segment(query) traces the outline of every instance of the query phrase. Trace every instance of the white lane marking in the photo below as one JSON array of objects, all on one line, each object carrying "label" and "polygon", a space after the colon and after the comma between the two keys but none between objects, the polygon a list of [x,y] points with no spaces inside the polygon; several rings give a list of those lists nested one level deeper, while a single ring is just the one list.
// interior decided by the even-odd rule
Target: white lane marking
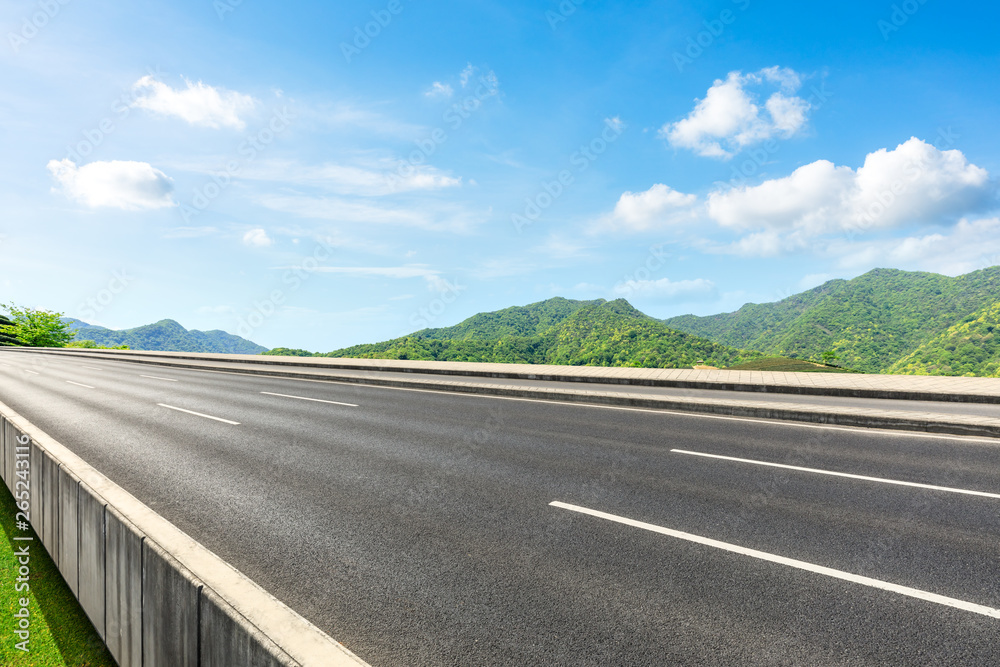
[{"label": "white lane marking", "polygon": [[839,472],[816,469],[741,458],[675,449],[670,451],[676,453],[737,462],[799,471],[862,480],[941,491],[1000,499],[1000,494],[918,483]]},{"label": "white lane marking", "polygon": [[154,379],[162,380],[167,381],[176,382],[179,380],[174,379],[166,378],[155,376],[144,375],[140,375],[140,377]]},{"label": "white lane marking", "polygon": [[27,373],[37,375],[39,375],[39,373],[30,370],[24,369],[24,372]]},{"label": "white lane marking", "polygon": [[357,407],[359,405],[342,402],[319,399],[298,396],[282,394],[270,392],[259,392],[262,394],[270,395],[309,401],[325,403],[338,405],[352,407]]},{"label": "white lane marking", "polygon": [[90,389],[94,389],[95,387],[88,385],[67,380],[66,382],[73,385]]},{"label": "white lane marking", "polygon": [[218,421],[232,425],[239,425],[239,422],[229,420],[181,408],[160,403],[159,406],[193,415]]},{"label": "white lane marking", "polygon": [[556,507],[596,517],[707,546],[847,581],[967,611],[1000,619],[1000,609],[993,608],[921,590],[866,577],[802,561],[743,547],[736,545],[635,520],[553,500],[549,505]]},{"label": "white lane marking", "polygon": [[276,376],[220,370],[193,368],[183,368],[187,372],[201,372],[276,380],[318,383],[401,391],[439,394],[448,394],[455,397],[517,401],[576,407],[626,411],[694,418],[736,421],[794,428],[806,428],[844,431],[881,437],[888,436],[907,438],[926,438],[938,440],[949,440],[967,443],[986,443],[994,445],[998,444],[998,439],[987,436],[971,436],[893,429],[821,424],[788,420],[755,418],[652,408],[642,408],[563,401],[459,392],[451,392],[439,390],[396,387],[331,380],[300,378],[285,378]]},{"label": "white lane marking", "polygon": [[89,366],[81,365],[82,368],[86,368],[92,370],[103,371],[104,369]]}]

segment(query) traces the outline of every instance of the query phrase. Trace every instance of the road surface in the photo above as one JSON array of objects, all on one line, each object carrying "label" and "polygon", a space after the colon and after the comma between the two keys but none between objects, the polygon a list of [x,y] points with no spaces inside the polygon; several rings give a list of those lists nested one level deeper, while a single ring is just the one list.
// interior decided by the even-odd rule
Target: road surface
[{"label": "road surface", "polygon": [[0,399],[373,665],[651,665],[1000,664],[1000,441],[822,426],[173,369],[122,362],[0,352]]}]

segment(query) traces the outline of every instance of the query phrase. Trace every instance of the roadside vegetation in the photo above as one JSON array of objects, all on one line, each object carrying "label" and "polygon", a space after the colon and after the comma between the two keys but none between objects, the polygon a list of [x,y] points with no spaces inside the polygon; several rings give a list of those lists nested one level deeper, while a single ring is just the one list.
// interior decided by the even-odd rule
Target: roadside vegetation
[{"label": "roadside vegetation", "polygon": [[111,347],[102,346],[91,340],[75,340],[77,333],[72,327],[72,320],[68,320],[62,313],[17,306],[13,304],[5,304],[0,306],[9,316],[0,315],[0,346],[45,347],[69,347],[95,349],[130,349],[126,345]]},{"label": "roadside vegetation", "polygon": [[[34,532],[16,529],[15,523],[16,505],[7,488],[0,484],[0,528],[3,534],[0,544],[0,664],[8,667],[115,667],[115,662]],[[21,598],[28,599],[29,627],[28,653],[15,648],[20,639],[14,632],[20,620],[13,615],[21,609]],[[20,564],[14,550],[21,549],[24,544],[29,544],[29,591],[17,591]],[[29,542],[12,540],[15,536],[35,538]]]},{"label": "roadside vegetation", "polygon": [[798,359],[779,357],[768,357],[728,367],[724,370],[753,370],[779,372],[807,372],[830,373],[854,373],[854,371],[830,364]]}]

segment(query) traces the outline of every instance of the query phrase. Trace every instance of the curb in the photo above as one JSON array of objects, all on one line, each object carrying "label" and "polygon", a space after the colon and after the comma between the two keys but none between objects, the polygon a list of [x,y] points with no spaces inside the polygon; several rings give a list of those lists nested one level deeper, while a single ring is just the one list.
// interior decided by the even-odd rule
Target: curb
[{"label": "curb", "polygon": [[[130,362],[186,369],[204,370],[272,377],[340,382],[353,384],[513,398],[584,404],[651,409],[831,425],[1000,438],[1000,418],[968,416],[962,417],[948,414],[825,406],[791,403],[736,401],[721,399],[675,397],[661,398],[645,395],[562,389],[551,389],[416,379],[404,380],[390,378],[349,376],[330,373],[299,373],[289,370],[269,370],[258,368],[214,368],[206,364],[173,362],[147,359],[126,359]],[[69,352],[66,356],[103,356]]]},{"label": "curb", "polygon": [[368,665],[328,635],[7,406],[0,401],[0,471],[12,494],[19,462],[28,461],[30,480],[30,521],[42,543],[120,667],[164,664],[174,666],[252,665],[262,667],[360,667]]}]

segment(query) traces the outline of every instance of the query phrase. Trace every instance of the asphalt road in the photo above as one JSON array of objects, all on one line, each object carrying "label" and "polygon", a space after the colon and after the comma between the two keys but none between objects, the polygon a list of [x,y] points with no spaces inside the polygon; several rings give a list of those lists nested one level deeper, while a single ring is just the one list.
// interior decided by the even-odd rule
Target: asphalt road
[{"label": "asphalt road", "polygon": [[[999,619],[986,614],[1000,605],[1000,498],[678,453],[673,449],[1000,495],[1000,441],[816,426],[160,368],[112,361],[80,360],[0,352],[0,399],[374,665],[979,665],[1000,664]],[[906,592],[883,590],[839,572],[908,587]],[[555,501],[614,515],[608,519],[549,504]],[[917,590],[947,597],[950,604],[913,597]],[[730,545],[762,552],[749,554],[725,549]],[[767,556],[795,559],[798,563],[772,562]],[[626,526],[617,517],[651,524]]]},{"label": "asphalt road", "polygon": [[[279,366],[278,370],[317,375],[331,374],[360,379],[375,377],[411,382],[416,381],[459,382],[465,384],[487,384],[537,388],[555,388],[573,391],[589,391],[634,394],[657,397],[688,397],[766,403],[786,403],[835,407],[869,408],[873,405],[871,398],[863,398],[755,391],[730,391],[726,390],[628,385],[597,382],[567,382],[510,378],[501,378],[409,372],[375,371],[360,369],[327,369]],[[1000,418],[1000,404],[945,401],[901,400],[877,400],[877,404],[888,410],[960,415],[982,416]],[[231,361],[203,360],[171,360],[160,357],[144,357],[144,359],[182,365],[196,364],[222,371],[229,369],[242,371],[264,369],[262,364]],[[15,353],[51,359],[52,355],[20,351]],[[134,366],[155,369],[157,365],[131,362]],[[167,364],[159,368],[172,368]]]}]

